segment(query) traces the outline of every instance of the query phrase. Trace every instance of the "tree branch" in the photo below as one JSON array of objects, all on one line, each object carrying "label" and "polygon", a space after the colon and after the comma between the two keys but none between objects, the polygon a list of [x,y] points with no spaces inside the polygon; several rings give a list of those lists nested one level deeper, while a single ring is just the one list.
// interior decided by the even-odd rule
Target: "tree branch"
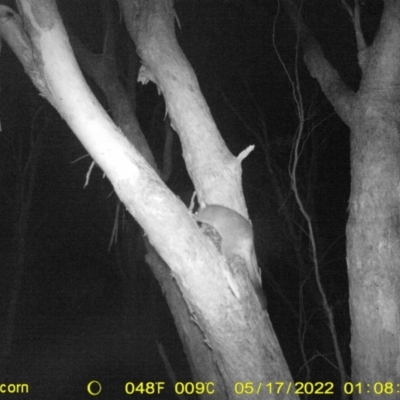
[{"label": "tree branch", "polygon": [[352,106],[354,101],[354,93],[344,83],[337,72],[325,57],[321,48],[318,42],[314,37],[301,16],[301,8],[299,8],[294,0],[281,0],[283,6],[286,12],[292,21],[299,39],[299,41],[304,53],[304,61],[308,68],[311,76],[317,79],[324,93],[333,106],[340,117],[345,123],[349,124],[351,119]]}]

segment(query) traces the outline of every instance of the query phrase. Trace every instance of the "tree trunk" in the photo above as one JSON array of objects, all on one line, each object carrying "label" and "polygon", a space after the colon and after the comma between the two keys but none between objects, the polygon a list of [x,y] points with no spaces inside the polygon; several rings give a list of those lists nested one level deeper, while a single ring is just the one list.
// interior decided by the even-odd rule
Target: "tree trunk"
[{"label": "tree trunk", "polygon": [[[121,200],[145,231],[151,243],[168,266],[156,269],[161,285],[167,288],[166,298],[176,297],[170,303],[196,380],[214,383],[206,387],[219,399],[242,398],[244,393],[255,398],[282,398],[276,387],[258,386],[258,382],[291,382],[290,374],[266,312],[262,311],[245,271],[240,269],[234,274],[212,244],[200,231],[184,205],[169,190],[137,150],[113,123],[90,91],[78,67],[56,7],[54,0],[26,0],[18,2],[24,24],[18,14],[5,7],[0,8],[0,33],[17,55],[34,83],[40,91],[60,113],[99,166],[104,170]],[[236,158],[227,149],[212,119],[207,105],[202,96],[194,73],[176,42],[174,31],[174,11],[172,1],[149,1],[121,2],[125,19],[137,22],[138,50],[147,66],[141,70],[140,78],[155,80],[166,99],[167,108],[174,126],[180,135],[188,169],[202,200],[230,206],[246,215],[241,185],[241,162],[245,153]],[[285,398],[296,398],[291,388]]]},{"label": "tree trunk", "polygon": [[354,385],[353,398],[370,399],[382,393],[395,395],[399,390],[400,372],[399,366],[400,352],[400,270],[400,202],[400,123],[399,111],[400,53],[400,1],[386,0],[379,30],[372,44],[367,48],[362,36],[359,11],[353,13],[359,53],[359,64],[362,71],[362,79],[358,93],[353,93],[341,80],[338,74],[324,57],[320,47],[301,18],[295,0],[281,0],[295,27],[305,54],[304,58],[311,75],[317,79],[322,89],[341,118],[351,128],[351,193],[349,205],[349,218],[347,228],[347,255],[350,289],[350,312],[352,324],[352,383],[360,382],[361,387]]},{"label": "tree trunk", "polygon": [[393,101],[382,98],[375,90],[358,100],[351,137],[352,164],[352,186],[349,209],[350,211],[347,230],[348,258],[350,289],[350,309],[352,321],[352,381],[357,382],[371,383],[378,382],[399,382],[400,374],[398,369],[400,320],[399,306],[400,302],[400,281],[399,276],[400,254],[400,205],[399,201],[400,187],[400,120],[397,107],[393,107]]}]

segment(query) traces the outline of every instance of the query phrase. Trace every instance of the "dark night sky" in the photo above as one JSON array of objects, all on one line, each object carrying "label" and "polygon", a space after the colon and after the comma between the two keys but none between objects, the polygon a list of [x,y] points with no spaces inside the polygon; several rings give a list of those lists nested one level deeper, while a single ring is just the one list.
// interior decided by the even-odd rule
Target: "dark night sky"
[{"label": "dark night sky", "polygon": [[[21,203],[18,193],[28,190],[20,167],[27,164],[31,136],[41,141],[32,173],[35,178],[24,237],[25,259],[10,363],[1,381],[28,381],[54,399],[76,395],[91,375],[105,380],[114,388],[128,380],[169,381],[156,346],[157,341],[163,345],[180,380],[190,379],[176,332],[161,292],[145,263],[140,231],[120,209],[118,238],[121,242],[128,226],[135,232],[134,263],[127,272],[117,245],[110,246],[117,202],[111,186],[98,167],[94,169],[88,187],[83,186],[92,160],[54,109],[38,94],[7,45],[3,45],[0,60],[0,114],[2,129],[0,137],[0,262],[1,318],[6,322],[17,244],[15,228],[20,217]],[[196,1],[180,0],[176,7],[181,26],[177,31],[179,43],[196,72],[201,88],[228,148],[235,155],[252,143],[257,147],[243,164],[243,185],[255,231],[258,258],[264,272],[264,286],[268,294],[269,312],[294,378],[305,379],[296,334],[298,319],[289,309],[298,310],[299,277],[310,268],[309,244],[304,234],[299,237],[300,252],[307,265],[301,270],[284,216],[286,206],[297,230],[303,224],[289,188],[288,171],[292,142],[298,123],[290,83],[277,56],[277,49],[293,80],[296,39],[290,22],[282,10],[277,18],[277,1]],[[336,114],[305,67],[300,54],[298,68],[305,107],[310,117],[305,126],[312,134],[304,142],[304,152],[299,168],[300,192],[312,216],[316,229],[322,278],[335,316],[344,355],[349,369],[349,325],[345,255],[345,229],[350,183],[349,160],[349,131]],[[326,55],[348,85],[356,90],[360,79],[353,30],[347,15],[338,0],[327,2],[307,1],[304,15]],[[305,288],[304,300],[309,322],[306,345],[313,380],[337,380],[336,371],[324,357],[333,363],[332,348],[312,276]],[[102,24],[98,1],[59,1],[60,13],[78,37],[94,52],[102,51]],[[154,85],[137,86],[137,117],[160,166],[164,141],[163,131],[164,105]],[[176,139],[174,146],[174,169],[168,184],[184,200],[192,190]],[[363,27],[368,41],[372,40],[378,25],[382,4],[373,0],[363,2]],[[267,167],[262,145],[253,133],[262,134],[262,122],[266,127],[271,158],[285,201],[279,201]],[[129,39],[121,20],[119,56],[123,82],[126,59],[124,49]],[[133,281],[133,294],[126,295],[124,279],[126,272]],[[104,99],[90,79],[89,83],[104,105]],[[279,290],[273,288],[266,276],[274,280]],[[50,391],[58,385],[65,393]]]}]

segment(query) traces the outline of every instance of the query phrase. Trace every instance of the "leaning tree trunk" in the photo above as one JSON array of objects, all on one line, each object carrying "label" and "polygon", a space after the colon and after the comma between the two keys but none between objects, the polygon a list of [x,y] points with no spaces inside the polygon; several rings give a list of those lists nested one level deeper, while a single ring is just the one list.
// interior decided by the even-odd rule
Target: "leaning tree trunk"
[{"label": "leaning tree trunk", "polygon": [[[24,0],[17,2],[21,15],[4,6],[0,7],[0,33],[17,55],[35,85],[63,117],[98,165],[103,169],[121,200],[145,231],[150,242],[170,268],[159,268],[161,286],[168,287],[167,297],[171,295],[178,299],[172,309],[193,370],[194,379],[210,383],[204,387],[219,399],[242,398],[244,394],[257,398],[281,398],[282,394],[277,392],[278,387],[262,386],[263,382],[285,382],[285,399],[297,398],[290,383],[291,377],[266,311],[262,311],[248,277],[242,269],[232,271],[209,240],[202,234],[185,206],[166,186],[137,150],[115,125],[90,91],[78,67],[55,4],[54,0]],[[202,96],[194,73],[178,45],[174,33],[174,10],[172,0],[121,1],[125,19],[137,22],[138,50],[147,65],[141,72],[140,78],[155,80],[164,96],[171,119],[182,140],[185,160],[198,192],[203,199],[216,199],[222,194],[210,191],[213,186],[222,190],[226,198],[221,197],[220,203],[232,203],[232,207],[244,211],[245,207],[241,187],[241,163],[247,151],[236,158],[227,150]]]}]

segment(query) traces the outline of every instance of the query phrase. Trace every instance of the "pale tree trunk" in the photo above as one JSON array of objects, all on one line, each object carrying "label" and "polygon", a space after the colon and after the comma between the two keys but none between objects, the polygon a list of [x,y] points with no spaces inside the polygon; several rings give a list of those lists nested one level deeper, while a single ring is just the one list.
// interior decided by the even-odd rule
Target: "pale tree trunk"
[{"label": "pale tree trunk", "polygon": [[312,76],[316,78],[325,94],[339,115],[351,130],[351,191],[347,229],[347,258],[350,288],[350,296],[352,368],[352,382],[361,382],[362,387],[355,387],[353,398],[376,398],[373,383],[382,382],[385,393],[395,396],[399,388],[396,384],[400,381],[400,188],[400,46],[400,1],[386,0],[380,27],[372,44],[367,48],[360,27],[360,16],[357,2],[354,10],[347,8],[353,19],[356,33],[362,77],[358,92],[354,93],[344,85],[339,76],[323,55],[321,49],[299,16],[294,0],[282,0],[296,28],[305,54],[305,61]]},{"label": "pale tree trunk", "polygon": [[[261,309],[246,272],[241,270],[232,273],[213,245],[200,231],[185,206],[168,189],[138,151],[113,123],[89,89],[78,67],[55,4],[54,0],[25,0],[17,2],[21,17],[5,6],[0,9],[0,33],[16,54],[35,85],[66,121],[98,165],[103,169],[121,200],[146,233],[150,242],[168,265],[168,270],[152,256],[149,261],[165,291],[187,354],[195,380],[214,383],[206,387],[219,399],[243,398],[244,393],[254,398],[282,398],[282,392],[277,394],[276,387],[258,386],[258,382],[283,382],[288,385],[292,379],[266,312]],[[155,81],[164,96],[173,126],[180,136],[187,166],[202,202],[222,204],[247,215],[241,186],[241,162],[246,153],[237,158],[228,151],[218,131],[202,96],[194,73],[175,40],[173,1],[120,1],[128,28],[146,67],[142,68],[140,78]],[[285,399],[297,398],[286,385],[281,391],[290,390]]]}]

